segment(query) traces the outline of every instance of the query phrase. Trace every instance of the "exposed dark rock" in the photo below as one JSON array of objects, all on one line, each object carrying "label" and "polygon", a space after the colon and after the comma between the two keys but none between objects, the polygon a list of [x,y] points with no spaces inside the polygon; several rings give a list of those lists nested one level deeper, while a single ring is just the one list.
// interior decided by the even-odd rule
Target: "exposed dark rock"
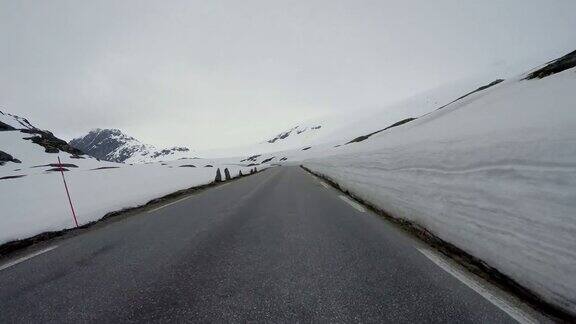
[{"label": "exposed dark rock", "polygon": [[224,171],[225,176],[225,180],[231,180],[231,176],[229,171],[228,168],[225,168]]},{"label": "exposed dark rock", "polygon": [[[346,143],[347,144],[356,143],[361,142],[378,133],[382,132],[391,128],[399,126],[407,123],[417,119],[418,118],[406,118],[391,125],[383,129],[364,135],[358,137]],[[482,91],[500,83],[504,81],[504,79],[497,79],[488,84],[487,84],[467,93],[464,95],[436,109],[437,110],[441,109],[476,92]],[[342,145],[336,145],[335,148]]]},{"label": "exposed dark rock", "polygon": [[405,124],[416,119],[417,118],[406,118],[389,126],[385,128],[371,133],[366,135],[360,136],[348,142],[347,144],[355,143],[363,141],[376,134],[389,129],[395,127]]},{"label": "exposed dark rock", "polygon": [[22,129],[35,129],[37,128],[32,125],[31,125],[27,119],[0,111],[0,114],[5,116],[9,116],[10,117],[19,124],[20,124],[21,128],[11,126],[2,122],[0,122],[0,131],[8,131]]},{"label": "exposed dark rock", "polygon": [[291,133],[291,132],[297,128],[297,127],[294,128],[289,130],[285,132],[281,133],[277,135],[273,138],[267,141],[269,143],[273,143],[279,140],[287,138]]},{"label": "exposed dark rock", "polygon": [[302,151],[308,150],[312,147],[309,146],[304,148],[303,147]]},{"label": "exposed dark rock", "polygon": [[11,175],[13,176],[8,176],[0,177],[0,180],[14,179],[17,178],[25,177],[27,175]]},{"label": "exposed dark rock", "polygon": [[71,140],[70,145],[84,151],[89,155],[98,159],[108,161],[121,163],[135,154],[145,149],[144,145],[139,146],[133,145],[122,149],[123,146],[130,142],[137,141],[133,138],[125,135],[118,129],[98,129],[91,131],[85,136]]},{"label": "exposed dark rock", "polygon": [[211,168],[214,166],[212,165],[208,164],[203,167],[206,167]]},{"label": "exposed dark rock", "polygon": [[272,157],[267,159],[266,159],[261,162],[260,164],[266,163],[271,161],[271,160],[275,158],[276,157]]},{"label": "exposed dark rock", "polygon": [[239,170],[239,177],[242,177],[243,175],[241,170]]},{"label": "exposed dark rock", "polygon": [[121,163],[134,156],[143,156],[155,159],[166,156],[170,156],[176,152],[189,152],[190,150],[185,147],[175,147],[158,150],[152,146],[141,143],[136,139],[123,133],[117,129],[94,129],[84,136],[71,140],[70,145],[82,150],[91,156],[102,160]]},{"label": "exposed dark rock", "polygon": [[216,173],[215,180],[213,181],[217,182],[221,182],[222,181],[222,177],[220,169],[218,168]]},{"label": "exposed dark rock", "polygon": [[162,156],[166,156],[171,154],[174,152],[187,152],[191,151],[187,148],[185,147],[172,147],[174,148],[165,149],[152,153],[151,157],[156,158]]},{"label": "exposed dark rock", "polygon": [[100,167],[92,169],[89,170],[99,170],[112,169],[116,169],[121,167],[113,166],[103,166],[105,167]]},{"label": "exposed dark rock", "polygon": [[78,166],[74,164],[66,163],[50,163],[52,164],[41,165],[35,166],[30,167],[32,168],[45,167],[64,167],[77,168]]},{"label": "exposed dark rock", "polygon": [[180,167],[186,167],[195,168],[196,166],[190,164],[187,164],[179,166]]},{"label": "exposed dark rock", "polygon": [[530,73],[524,80],[529,80],[537,78],[540,79],[563,71],[571,68],[576,67],[576,51],[567,54],[557,59],[550,62],[543,67],[535,71]]},{"label": "exposed dark rock", "polygon": [[251,163],[247,165],[248,167],[253,166],[260,165],[257,163]]},{"label": "exposed dark rock", "polygon": [[52,168],[45,171],[69,171],[68,169],[60,167],[55,167],[57,168]]},{"label": "exposed dark rock", "polygon": [[78,168],[78,166],[74,164],[68,163],[52,163],[45,166],[60,167],[65,167]]},{"label": "exposed dark rock", "polygon": [[[391,125],[385,128],[356,138],[346,143],[347,144],[361,142],[376,134],[389,129],[395,127],[399,126],[417,119],[418,118],[406,118]],[[482,86],[472,91],[467,93],[452,101],[436,109],[439,110],[449,105],[470,95],[487,89],[504,81],[504,79],[497,79],[487,84]],[[334,147],[338,147],[341,145],[337,145]]]},{"label": "exposed dark rock", "polygon": [[21,161],[15,158],[6,152],[0,151],[0,166],[4,165],[6,162],[21,163]]},{"label": "exposed dark rock", "polygon": [[[287,138],[294,132],[297,134],[301,134],[307,131],[309,129],[306,127],[301,128],[300,126],[296,126],[292,128],[277,135],[273,138],[267,141],[269,143],[274,143],[277,141],[282,140]],[[322,125],[316,125],[318,126],[314,126],[310,127],[310,129],[315,130],[320,129]]]},{"label": "exposed dark rock", "polygon": [[289,158],[286,157],[283,157],[279,160],[281,161],[285,161]]},{"label": "exposed dark rock", "polygon": [[254,162],[258,159],[257,158],[261,156],[259,153],[258,155],[254,155],[242,160],[239,161],[241,162],[245,162],[249,161]]},{"label": "exposed dark rock", "polygon": [[78,155],[71,155],[70,158],[75,159],[85,159],[85,157]]},{"label": "exposed dark rock", "polygon": [[436,109],[437,110],[439,110],[449,105],[466,97],[477,92],[482,91],[500,83],[504,81],[504,79],[496,79],[490,83],[480,87],[472,91],[467,93],[448,103]]},{"label": "exposed dark rock", "polygon": [[334,148],[337,148],[341,146],[341,144],[337,144],[339,145],[335,145]]},{"label": "exposed dark rock", "polygon": [[0,131],[10,131],[15,130],[15,128],[2,122],[0,122]]},{"label": "exposed dark rock", "polygon": [[34,143],[40,145],[44,147],[46,153],[57,153],[60,151],[66,152],[75,155],[79,156],[84,154],[81,150],[70,146],[67,142],[56,137],[50,132],[36,129],[21,129],[20,131],[27,134],[32,134],[37,136],[24,137],[25,140],[30,140]]}]

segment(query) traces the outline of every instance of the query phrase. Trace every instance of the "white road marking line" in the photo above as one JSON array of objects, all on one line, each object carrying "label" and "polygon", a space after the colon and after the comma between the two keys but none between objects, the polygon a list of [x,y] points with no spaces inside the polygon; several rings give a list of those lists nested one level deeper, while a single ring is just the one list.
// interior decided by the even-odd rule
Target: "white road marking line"
[{"label": "white road marking line", "polygon": [[163,208],[177,203],[187,199],[191,197],[189,196],[188,196],[167,204],[156,208],[149,211],[147,212],[150,213],[151,213],[159,210]]},{"label": "white road marking line", "polygon": [[354,208],[360,212],[365,212],[365,210],[361,205],[345,196],[341,195],[339,197],[344,201]]},{"label": "white road marking line", "polygon": [[319,183],[327,189],[331,188],[326,184],[327,183],[322,182]]},{"label": "white road marking line", "polygon": [[48,252],[57,248],[59,246],[52,246],[35,252],[31,254],[17,259],[0,266],[0,271],[1,271],[8,268],[27,260],[42,254]]},{"label": "white road marking line", "polygon": [[463,271],[446,261],[442,257],[431,251],[423,248],[417,248],[421,253],[445,271],[453,276],[506,313],[519,323],[540,323],[538,321],[525,311],[517,307],[505,299],[500,297],[493,293],[477,279]]}]

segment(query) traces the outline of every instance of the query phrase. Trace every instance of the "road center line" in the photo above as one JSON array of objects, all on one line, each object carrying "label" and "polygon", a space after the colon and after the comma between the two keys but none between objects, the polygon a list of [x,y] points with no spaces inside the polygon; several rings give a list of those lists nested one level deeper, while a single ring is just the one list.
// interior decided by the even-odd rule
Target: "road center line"
[{"label": "road center line", "polygon": [[539,322],[525,311],[519,308],[512,303],[490,291],[483,283],[471,275],[459,269],[445,260],[440,256],[430,250],[422,248],[417,248],[421,253],[445,271],[460,281],[506,313],[519,323],[537,323]]},{"label": "road center line", "polygon": [[175,201],[164,205],[156,208],[149,211],[147,212],[150,213],[151,213],[159,210],[163,208],[177,203],[187,199],[191,197],[189,196],[188,196]]},{"label": "road center line", "polygon": [[342,195],[338,196],[344,201],[354,208],[360,212],[365,212],[365,209],[361,205],[347,197]]},{"label": "road center line", "polygon": [[29,255],[21,257],[15,260],[9,262],[0,266],[0,271],[1,271],[8,268],[27,260],[42,254],[48,252],[57,248],[59,246],[52,246],[35,252]]}]

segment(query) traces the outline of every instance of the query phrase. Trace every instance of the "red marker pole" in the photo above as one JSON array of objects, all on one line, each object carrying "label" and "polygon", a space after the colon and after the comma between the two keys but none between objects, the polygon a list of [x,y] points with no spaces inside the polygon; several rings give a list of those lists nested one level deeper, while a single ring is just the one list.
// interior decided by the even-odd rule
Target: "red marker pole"
[{"label": "red marker pole", "polygon": [[59,165],[63,181],[67,195],[70,206],[72,213],[75,225],[77,227],[79,226],[78,223],[74,208],[72,203],[67,184],[65,178],[63,169],[60,158],[58,155],[58,165]]}]

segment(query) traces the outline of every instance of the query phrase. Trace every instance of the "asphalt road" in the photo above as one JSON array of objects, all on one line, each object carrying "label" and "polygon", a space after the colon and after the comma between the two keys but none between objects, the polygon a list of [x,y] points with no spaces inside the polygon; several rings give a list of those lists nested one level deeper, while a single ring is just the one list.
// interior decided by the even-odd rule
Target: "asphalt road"
[{"label": "asphalt road", "polygon": [[198,193],[176,203],[114,222],[71,238],[54,242],[54,249],[0,271],[0,323],[29,322],[232,322],[391,322],[420,323],[424,322],[483,323],[514,322],[511,317],[420,253],[412,239],[374,214],[357,209],[342,199],[336,190],[324,186],[315,178],[297,167],[273,169]]}]

